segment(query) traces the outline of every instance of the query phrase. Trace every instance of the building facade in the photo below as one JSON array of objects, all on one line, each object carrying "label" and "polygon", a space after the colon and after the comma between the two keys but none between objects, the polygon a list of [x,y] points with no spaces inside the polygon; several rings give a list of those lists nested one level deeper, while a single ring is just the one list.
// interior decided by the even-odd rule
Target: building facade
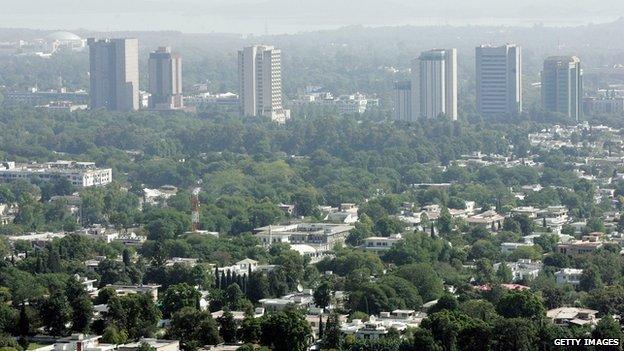
[{"label": "building facade", "polygon": [[412,117],[412,86],[410,81],[404,81],[402,82],[396,82],[394,92],[394,120],[401,121],[413,121]]},{"label": "building facade", "polygon": [[290,117],[290,111],[283,109],[282,102],[281,59],[281,51],[272,46],[256,45],[254,46],[246,47],[238,52],[239,94],[240,94],[241,112],[244,116],[254,117],[261,116],[270,118],[274,121],[282,123]]},{"label": "building facade", "polygon": [[139,109],[139,76],[138,53],[138,39],[100,39],[88,38],[90,61],[90,105],[91,109],[103,108],[114,111],[131,111]]},{"label": "building facade", "polygon": [[569,57],[561,56],[548,57],[544,62],[541,77],[541,89],[542,105],[544,109],[553,112],[557,112],[562,114],[577,121],[582,113],[582,78],[581,63],[579,58],[574,56]]},{"label": "building facade", "polygon": [[442,114],[446,115],[453,120],[457,120],[457,53],[456,49],[436,49],[424,52],[416,59],[412,61],[412,71],[411,88],[412,94],[411,101],[412,105],[411,109],[411,113],[416,115],[411,118],[435,118]]},{"label": "building facade", "polygon": [[171,52],[171,47],[161,47],[150,53],[148,64],[149,78],[149,91],[150,95],[148,105],[150,109],[161,110],[166,110],[179,109],[183,107],[182,86],[182,61],[179,54]]},{"label": "building facade", "polygon": [[14,162],[4,162],[0,164],[0,181],[6,182],[21,179],[30,181],[35,179],[45,181],[51,181],[56,179],[65,178],[74,186],[80,188],[105,185],[112,181],[112,170],[109,168],[97,168],[93,162],[55,161],[42,164],[17,164]]},{"label": "building facade", "polygon": [[479,114],[486,116],[497,116],[504,115],[513,116],[522,112],[522,59],[521,48],[515,45],[506,45],[496,47],[484,45],[476,48],[475,54],[476,68],[476,85],[477,107]]}]

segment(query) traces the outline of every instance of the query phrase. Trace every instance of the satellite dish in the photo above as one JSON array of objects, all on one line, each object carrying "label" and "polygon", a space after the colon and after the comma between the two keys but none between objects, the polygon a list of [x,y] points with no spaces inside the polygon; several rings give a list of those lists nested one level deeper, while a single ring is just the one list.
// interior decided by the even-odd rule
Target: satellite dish
[{"label": "satellite dish", "polygon": [[299,293],[303,292],[303,286],[300,284],[297,285],[297,290]]}]

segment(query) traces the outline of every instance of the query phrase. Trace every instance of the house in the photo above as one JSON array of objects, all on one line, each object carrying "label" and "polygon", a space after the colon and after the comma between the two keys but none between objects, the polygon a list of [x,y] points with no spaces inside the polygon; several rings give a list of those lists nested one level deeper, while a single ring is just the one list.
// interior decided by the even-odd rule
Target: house
[{"label": "house", "polygon": [[395,245],[403,240],[401,234],[396,234],[388,237],[370,237],[363,239],[364,243],[362,246],[363,249],[370,251],[376,252],[382,254],[388,251]]},{"label": "house", "polygon": [[573,256],[589,254],[594,252],[602,247],[604,243],[595,241],[594,242],[590,241],[575,240],[575,241],[564,243],[558,244],[556,247],[556,252]]},{"label": "house", "polygon": [[561,308],[552,309],[547,311],[547,317],[556,325],[562,326],[577,325],[581,326],[589,324],[590,325],[596,325],[600,319],[595,317],[599,311],[590,309],[571,307],[559,307]]},{"label": "house", "polygon": [[501,228],[504,217],[492,210],[489,210],[482,213],[471,216],[466,219],[467,223],[473,226],[484,226],[491,229],[495,231]]},{"label": "house", "polygon": [[166,266],[170,267],[175,265],[176,264],[184,265],[190,267],[194,267],[198,264],[198,259],[194,258],[173,257],[172,258],[165,261],[165,266]]},{"label": "house", "polygon": [[120,345],[117,349],[119,351],[137,351],[142,344],[146,344],[150,346],[154,351],[180,351],[180,345],[178,340],[170,340],[147,338],[142,338],[137,342]]},{"label": "house", "polygon": [[232,266],[218,267],[218,272],[227,274],[227,272],[234,273],[238,275],[248,275],[249,271],[253,272],[259,268],[258,261],[248,258],[246,258],[237,262]]},{"label": "house", "polygon": [[385,337],[388,333],[388,328],[385,327],[382,322],[375,320],[374,315],[368,322],[364,322],[359,319],[353,319],[350,323],[346,323],[341,326],[341,332],[346,335],[354,335],[358,339],[371,339],[376,340]]},{"label": "house", "polygon": [[[231,311],[232,314],[235,321],[239,322],[239,323],[243,321],[247,314],[243,311]],[[259,307],[254,309],[254,312],[253,317],[255,318],[259,318],[263,316],[264,316],[265,312],[264,308]],[[213,319],[217,319],[223,316],[225,312],[222,310],[218,310],[220,311],[212,312],[211,314]]]},{"label": "house", "polygon": [[304,244],[310,245],[320,252],[332,251],[335,245],[343,245],[346,238],[353,226],[346,224],[320,223],[293,223],[295,224],[277,225],[271,225],[264,227],[254,229],[254,233],[264,247],[269,247],[275,243]]},{"label": "house", "polygon": [[309,309],[314,306],[313,291],[310,289],[306,289],[301,292],[285,295],[279,298],[268,298],[259,300],[259,302],[267,313],[278,312],[284,310],[288,306],[292,306],[305,309]]},{"label": "house", "polygon": [[584,269],[564,268],[555,273],[556,281],[558,285],[570,284],[576,287],[580,284],[580,279]]},{"label": "house", "polygon": [[525,215],[530,219],[536,219],[540,210],[531,206],[520,206],[522,207],[517,207],[512,209],[511,212],[512,215]]},{"label": "house", "polygon": [[494,264],[493,267],[495,271],[498,270],[501,264],[505,264],[510,268],[513,277],[512,280],[515,281],[535,279],[539,274],[543,266],[542,261],[534,261],[530,259],[520,259],[516,262],[498,263]]},{"label": "house", "polygon": [[[54,340],[55,343],[33,349],[35,350],[40,351],[108,351],[115,350],[116,345],[99,343],[102,336],[98,335],[90,335],[78,333],[72,335]],[[35,339],[30,341],[39,341],[35,336]]]},{"label": "house", "polygon": [[90,293],[95,291],[98,289],[94,287],[94,283],[98,281],[95,279],[89,279],[86,277],[82,277],[78,274],[75,274],[74,277],[77,281],[81,283],[84,288],[86,292]]},{"label": "house", "polygon": [[513,252],[517,249],[523,247],[530,247],[534,246],[531,244],[523,243],[519,243],[503,242],[505,243],[501,243],[501,253],[505,254],[509,254]]},{"label": "house", "polygon": [[310,258],[310,263],[314,264],[322,260],[322,258],[326,256],[323,252],[319,252],[313,247],[309,245],[303,244],[294,244],[290,245],[290,249],[298,252],[301,256]]},{"label": "house", "polygon": [[128,285],[114,284],[110,284],[105,287],[109,288],[113,288],[118,296],[123,296],[131,294],[141,293],[150,295],[155,302],[158,300],[158,289],[162,285],[148,285],[150,284],[142,285]]}]

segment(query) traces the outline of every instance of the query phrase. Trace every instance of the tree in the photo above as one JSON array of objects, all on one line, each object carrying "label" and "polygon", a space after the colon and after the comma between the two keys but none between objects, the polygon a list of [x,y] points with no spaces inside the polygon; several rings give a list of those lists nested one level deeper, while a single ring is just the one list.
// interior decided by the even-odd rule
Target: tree
[{"label": "tree", "polygon": [[65,335],[67,329],[66,325],[71,321],[72,311],[70,304],[65,295],[62,291],[54,291],[49,298],[43,300],[40,305],[40,309],[39,309],[43,324],[45,328],[51,335],[58,336]]},{"label": "tree", "polygon": [[419,328],[414,331],[412,345],[413,350],[432,351],[443,351],[443,348],[437,343],[432,334],[430,330],[426,329]]},{"label": "tree", "polygon": [[136,339],[142,336],[147,337],[152,336],[156,329],[157,323],[161,317],[160,312],[149,294],[138,293],[124,296],[115,296],[110,299],[108,305],[109,309],[108,314],[111,323],[118,327],[120,331],[125,331],[130,339]]},{"label": "tree", "polygon": [[533,323],[527,319],[519,318],[514,318],[504,319],[498,319],[494,322],[492,344],[492,351],[507,351],[511,350],[520,351],[537,351],[538,340],[537,331]]},{"label": "tree", "polygon": [[270,315],[263,320],[261,328],[262,330],[261,343],[275,351],[302,351],[306,350],[310,343],[312,335],[312,331],[308,323],[303,315],[300,311],[293,309],[287,309],[287,310],[275,313]]},{"label": "tree", "polygon": [[341,337],[340,322],[338,314],[332,312],[328,317],[323,336],[322,344],[323,348],[330,349],[339,349],[341,342]]},{"label": "tree", "polygon": [[618,351],[622,350],[622,340],[623,336],[619,321],[618,323],[610,314],[600,319],[595,328],[592,332],[592,338],[599,339],[615,339],[619,340],[619,345],[615,346],[604,346],[600,349]]},{"label": "tree", "polygon": [[314,301],[316,306],[324,310],[330,304],[332,287],[330,282],[326,280],[322,281],[314,291],[313,295]]},{"label": "tree", "polygon": [[93,314],[93,304],[91,300],[88,296],[84,296],[76,299],[71,304],[73,309],[72,314],[72,325],[71,330],[77,332],[84,333],[88,331],[92,320]]},{"label": "tree", "polygon": [[197,308],[199,306],[199,302],[201,295],[194,287],[185,283],[181,283],[169,286],[162,297],[161,308],[165,317],[169,317],[174,313],[185,307]]},{"label": "tree", "polygon": [[217,319],[220,326],[219,332],[225,343],[235,343],[237,340],[237,331],[238,327],[235,321],[232,313],[227,309],[225,309],[223,315]]},{"label": "tree", "polygon": [[264,272],[259,271],[255,271],[248,275],[248,280],[246,296],[248,297],[248,299],[255,303],[269,295],[269,280],[267,276]]},{"label": "tree", "polygon": [[504,262],[501,262],[496,272],[496,276],[499,280],[500,282],[505,283],[509,283],[513,281],[513,275],[510,267]]},{"label": "tree", "polygon": [[242,309],[244,299],[244,295],[240,287],[237,283],[233,283],[227,287],[225,293],[226,305],[230,310],[239,311]]},{"label": "tree", "polygon": [[441,212],[437,222],[438,228],[441,234],[450,234],[452,230],[452,218],[448,208],[444,207]]},{"label": "tree", "polygon": [[240,333],[240,340],[246,343],[257,343],[260,341],[261,333],[261,320],[252,316],[245,316],[241,324]]},{"label": "tree", "polygon": [[173,314],[170,326],[167,332],[167,337],[180,340],[182,348],[186,351],[192,351],[205,345],[215,345],[223,342],[219,335],[217,322],[213,319],[210,313],[206,311],[200,311],[187,307]]},{"label": "tree", "polygon": [[120,330],[114,325],[110,325],[106,327],[102,336],[102,341],[105,343],[117,345],[124,344],[128,339],[128,335],[124,330]]},{"label": "tree", "polygon": [[526,318],[540,318],[545,315],[545,309],[538,297],[526,290],[524,291],[517,291],[511,292],[503,296],[498,303],[497,308],[497,312],[502,316],[506,318],[515,318],[519,317]]},{"label": "tree", "polygon": [[579,289],[588,292],[592,290],[596,289],[602,286],[602,280],[598,271],[596,267],[592,266],[584,268],[579,281]]}]

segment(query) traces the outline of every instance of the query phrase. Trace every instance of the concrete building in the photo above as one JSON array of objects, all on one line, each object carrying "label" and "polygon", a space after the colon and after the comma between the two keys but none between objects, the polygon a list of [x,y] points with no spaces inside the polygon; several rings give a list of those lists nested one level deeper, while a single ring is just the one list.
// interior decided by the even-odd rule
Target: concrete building
[{"label": "concrete building", "polygon": [[65,178],[73,185],[79,188],[94,186],[99,186],[109,184],[112,180],[112,169],[108,168],[97,168],[93,162],[59,161],[40,164],[36,163],[20,164],[13,162],[4,162],[0,163],[0,181],[5,182],[21,179],[30,181],[35,179],[46,181],[51,181],[56,179]]},{"label": "concrete building", "polygon": [[522,112],[522,61],[521,48],[515,45],[506,44],[502,46],[496,47],[485,45],[476,48],[476,85],[477,107],[479,113],[485,116],[516,115]]},{"label": "concrete building", "polygon": [[238,52],[239,93],[240,95],[241,109],[242,115],[253,117],[261,116],[270,118],[274,121],[282,123],[290,118],[290,111],[282,108],[282,100],[281,61],[281,51],[272,46],[258,45],[246,47]]},{"label": "concrete building", "polygon": [[576,287],[580,284],[580,279],[584,269],[564,268],[555,273],[556,281],[558,285],[570,284]]},{"label": "concrete building", "polygon": [[272,225],[254,229],[255,235],[264,247],[269,247],[276,243],[301,244],[305,244],[309,245],[322,254],[333,249],[335,245],[343,245],[346,238],[353,226],[345,224],[319,223],[294,223],[296,224],[278,225]]},{"label": "concrete building", "polygon": [[412,73],[411,88],[412,94],[411,101],[412,105],[411,109],[411,113],[416,115],[411,118],[435,118],[442,114],[444,114],[453,120],[457,120],[457,53],[456,49],[436,49],[424,52],[416,59],[412,61]]},{"label": "concrete building", "polygon": [[88,38],[90,58],[90,105],[91,109],[103,108],[114,111],[130,111],[139,109],[139,77],[138,54],[138,39],[100,39]]},{"label": "concrete building", "polygon": [[612,114],[620,114],[624,113],[624,98],[620,97],[602,98],[592,97],[583,98],[583,113],[589,115]]},{"label": "concrete building", "polygon": [[589,309],[573,307],[561,307],[546,311],[546,316],[556,325],[563,326],[576,325],[581,326],[589,324],[595,326],[600,319],[596,317],[599,313],[599,311]]},{"label": "concrete building", "polygon": [[579,58],[574,56],[569,57],[565,56],[556,56],[547,58],[544,62],[541,77],[541,90],[542,104],[545,110],[560,113],[577,121],[582,112],[582,78],[581,63]]},{"label": "concrete building", "polygon": [[401,82],[396,82],[394,89],[394,120],[401,121],[413,121],[412,110],[412,86],[410,81],[403,81]]},{"label": "concrete building", "polygon": [[382,254],[388,251],[395,245],[403,240],[401,234],[395,234],[388,237],[370,237],[363,239],[364,243],[362,246],[363,249],[381,254]]},{"label": "concrete building", "polygon": [[171,52],[171,47],[161,47],[150,53],[148,64],[149,78],[149,91],[150,95],[148,105],[150,109],[161,110],[166,110],[179,109],[183,107],[182,86],[182,61],[179,54]]},{"label": "concrete building", "polygon": [[493,264],[493,268],[496,272],[502,264],[507,265],[510,269],[512,273],[512,282],[515,282],[523,280],[531,280],[537,278],[543,266],[542,261],[534,261],[530,259],[520,259],[515,262],[504,262]]}]

